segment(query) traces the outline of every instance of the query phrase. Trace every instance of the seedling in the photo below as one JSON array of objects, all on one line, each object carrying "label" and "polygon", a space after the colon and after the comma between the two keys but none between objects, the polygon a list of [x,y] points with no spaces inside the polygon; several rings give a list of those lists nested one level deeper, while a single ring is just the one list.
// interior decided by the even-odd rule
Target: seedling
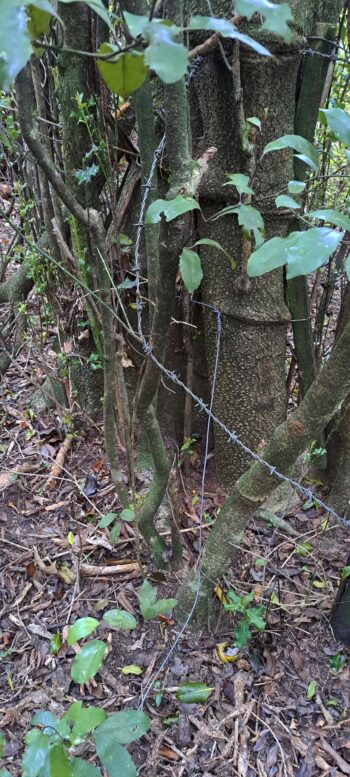
[{"label": "seedling", "polygon": [[241,649],[247,646],[252,637],[252,632],[251,627],[258,631],[264,631],[266,624],[265,619],[266,607],[263,605],[255,606],[251,606],[254,599],[254,591],[247,594],[239,595],[232,590],[227,593],[227,601],[224,605],[225,610],[239,614],[239,621],[234,631],[235,639],[235,647]]}]

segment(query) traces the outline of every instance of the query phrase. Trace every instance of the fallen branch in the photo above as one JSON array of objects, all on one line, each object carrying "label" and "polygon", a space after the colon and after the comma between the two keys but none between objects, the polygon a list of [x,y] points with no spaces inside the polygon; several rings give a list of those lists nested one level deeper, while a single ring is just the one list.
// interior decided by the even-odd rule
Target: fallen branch
[{"label": "fallen branch", "polygon": [[54,463],[51,470],[46,486],[47,490],[54,490],[56,486],[56,482],[60,475],[63,469],[66,456],[70,449],[72,445],[73,440],[73,436],[69,434],[65,438],[59,450]]}]

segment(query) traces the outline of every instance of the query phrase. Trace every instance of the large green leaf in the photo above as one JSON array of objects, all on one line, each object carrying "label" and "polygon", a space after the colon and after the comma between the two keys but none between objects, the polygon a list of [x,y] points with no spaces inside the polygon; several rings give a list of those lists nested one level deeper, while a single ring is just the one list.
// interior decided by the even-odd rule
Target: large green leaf
[{"label": "large green leaf", "polygon": [[50,750],[50,777],[72,777],[72,765],[70,760],[67,755],[66,751],[61,744],[57,744]]},{"label": "large green leaf", "polygon": [[103,709],[93,706],[83,707],[80,701],[72,704],[63,718],[67,724],[72,722],[73,726],[70,736],[72,744],[76,744],[77,740],[81,740],[85,735],[90,733],[106,719],[107,715]]},{"label": "large green leaf", "polygon": [[179,266],[180,274],[183,280],[185,287],[189,293],[193,293],[200,285],[203,275],[200,258],[198,254],[190,249],[184,248],[181,253]]},{"label": "large green leaf", "polygon": [[145,580],[142,585],[139,594],[139,600],[141,613],[145,620],[148,620],[161,614],[165,614],[171,611],[175,606],[177,602],[176,599],[161,599],[157,600],[156,591],[149,582],[150,581]]},{"label": "large green leaf", "polygon": [[180,685],[176,695],[177,700],[183,703],[191,704],[196,703],[202,703],[206,701],[214,690],[214,688],[208,686],[203,683],[197,682],[188,682]]},{"label": "large green leaf", "polygon": [[72,758],[72,777],[102,777],[100,769],[83,759],[79,758]]},{"label": "large green leaf", "polygon": [[335,108],[321,109],[322,112],[326,117],[328,125],[338,139],[348,147],[350,146],[350,116],[343,108],[333,107]]},{"label": "large green leaf", "polygon": [[159,20],[152,20],[144,29],[143,34],[148,44],[145,53],[145,61],[148,66],[153,69],[164,83],[170,84],[174,83],[182,78],[186,72],[188,65],[188,51],[184,45],[175,41],[175,36],[179,34],[179,28],[174,25],[170,25]]},{"label": "large green leaf", "polygon": [[28,745],[25,751],[22,762],[22,777],[36,777],[39,773],[49,761],[49,753],[51,745],[50,737],[40,732],[39,731]]},{"label": "large green leaf", "polygon": [[345,230],[350,231],[350,217],[346,215],[335,209],[319,209],[314,211],[308,212],[306,215],[313,218],[329,222]]},{"label": "large green leaf", "polygon": [[141,85],[145,79],[148,71],[144,61],[144,55],[140,52],[125,52],[118,55],[118,49],[115,45],[108,43],[102,43],[98,50],[98,54],[108,54],[114,51],[117,55],[112,59],[108,60],[97,60],[97,66],[106,84],[113,93],[125,98],[127,97]]},{"label": "large green leaf", "polygon": [[292,13],[288,4],[284,3],[277,4],[273,3],[268,0],[236,0],[235,6],[235,10],[242,15],[250,19],[253,14],[257,12],[261,14],[264,18],[263,28],[280,35],[287,43],[291,41],[292,33],[290,28],[287,23],[293,21]]},{"label": "large green leaf", "polygon": [[136,516],[134,510],[130,508],[125,508],[121,511],[120,516],[120,518],[124,521],[128,522],[132,522],[135,521]]},{"label": "large green leaf", "polygon": [[275,237],[268,241],[252,253],[248,261],[248,275],[253,278],[287,264],[287,277],[291,278],[301,275],[305,275],[315,270],[331,257],[344,234],[328,228],[320,228],[316,227],[304,232],[293,232],[285,238]]},{"label": "large green leaf", "polygon": [[161,220],[161,214],[164,214],[166,221],[170,221],[187,212],[195,209],[199,209],[199,203],[193,198],[179,195],[171,200],[157,199],[149,206],[146,213],[145,222],[147,224],[155,224]]},{"label": "large green leaf", "polygon": [[275,203],[277,208],[284,207],[295,209],[301,208],[300,204],[291,197],[287,195],[280,195],[275,198]]},{"label": "large green leaf", "polygon": [[103,661],[106,647],[105,642],[95,639],[97,640],[92,640],[82,647],[78,654],[73,659],[71,667],[71,675],[74,682],[81,684],[86,683],[96,675]]},{"label": "large green leaf", "polygon": [[230,21],[213,17],[201,16],[192,16],[190,24],[190,29],[201,29],[214,31],[224,37],[238,40],[248,46],[252,48],[261,55],[271,56],[271,53],[260,43],[247,35],[240,33]]},{"label": "large green leaf", "polygon": [[116,609],[112,609],[104,613],[103,618],[105,622],[110,628],[123,629],[134,630],[137,626],[137,622],[133,614],[124,610]]},{"label": "large green leaf", "polygon": [[257,246],[261,245],[263,238],[264,222],[259,210],[249,205],[241,204],[235,209],[238,216],[239,224],[246,229],[253,232],[255,240]]},{"label": "large green leaf", "polygon": [[31,39],[36,39],[48,31],[51,19],[53,15],[56,17],[58,16],[56,11],[48,0],[31,0],[31,4],[27,5],[27,10],[29,18],[28,27],[29,35]]},{"label": "large green leaf", "polygon": [[96,743],[96,749],[99,757],[108,773],[109,777],[136,777],[137,772],[135,763],[127,750],[115,741],[111,741],[108,745],[101,747]]},{"label": "large green leaf", "polygon": [[148,17],[144,15],[139,15],[124,11],[123,14],[127,25],[131,35],[135,38],[143,34],[143,32],[149,21]]},{"label": "large green leaf", "polygon": [[290,194],[297,195],[303,192],[306,186],[306,183],[302,181],[292,180],[291,179],[288,183],[288,190]]},{"label": "large green leaf", "polygon": [[128,710],[111,714],[94,732],[94,738],[99,756],[101,751],[108,747],[114,742],[121,744],[127,744],[137,740],[149,730],[151,722],[149,717],[143,712],[136,710]]},{"label": "large green leaf", "polygon": [[28,17],[21,1],[16,4],[11,0],[3,0],[1,4],[0,35],[0,89],[8,89],[18,73],[25,65],[31,54],[31,47],[27,28],[28,22]]},{"label": "large green leaf", "polygon": [[[89,7],[92,10],[111,28],[111,24],[110,19],[107,11],[103,4],[102,0],[83,0]],[[59,0],[66,4],[71,4],[76,2],[79,0]],[[79,13],[79,9],[77,12]]]},{"label": "large green leaf", "polygon": [[232,185],[236,187],[240,195],[245,194],[253,195],[255,193],[249,185],[249,176],[239,173],[234,174],[227,174],[228,181],[223,184],[224,186],[228,186]]},{"label": "large green leaf", "polygon": [[95,630],[99,624],[98,620],[92,617],[85,617],[79,619],[68,629],[67,642],[68,646],[71,646],[79,640],[87,636]]},{"label": "large green leaf", "polygon": [[301,136],[297,135],[285,135],[277,139],[268,143],[264,148],[263,155],[269,152],[279,150],[286,148],[291,148],[299,153],[295,155],[302,161],[313,169],[318,171],[319,161],[319,155],[316,149],[312,145],[311,143]]}]

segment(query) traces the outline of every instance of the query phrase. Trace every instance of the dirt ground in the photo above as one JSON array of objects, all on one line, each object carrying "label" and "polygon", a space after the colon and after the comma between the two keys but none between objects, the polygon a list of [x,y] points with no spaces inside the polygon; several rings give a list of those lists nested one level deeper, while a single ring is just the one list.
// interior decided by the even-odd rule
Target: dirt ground
[{"label": "dirt ground", "polygon": [[[30,337],[2,381],[0,427],[0,594],[0,726],[8,741],[2,764],[14,777],[19,776],[24,737],[34,712],[43,708],[60,716],[74,699],[102,706],[108,713],[139,706],[142,688],[153,678],[180,629],[172,618],[142,621],[137,595],[143,580],[137,560],[135,529],[125,522],[115,546],[110,545],[109,528],[98,529],[100,517],[118,507],[104,454],[102,428],[77,415],[73,442],[67,445],[67,430],[58,411],[31,412],[27,397],[45,377]],[[159,677],[158,694],[150,692],[143,707],[153,722],[149,733],[128,747],[141,775],[187,777],[256,777],[339,777],[350,774],[350,684],[348,652],[334,641],[328,619],[340,575],[349,551],[350,533],[333,524],[314,506],[293,502],[274,511],[284,516],[289,528],[275,529],[259,517],[249,523],[238,559],[221,585],[223,592],[232,587],[239,593],[254,591],[256,602],[267,606],[267,626],[233,662],[221,662],[216,645],[233,642],[234,621],[228,618],[213,591],[218,613],[216,627],[209,634],[184,633]],[[129,633],[102,627],[100,634],[109,648],[101,670],[88,685],[77,686],[69,674],[75,648],[66,646],[67,626],[85,615],[98,617],[115,606],[131,611],[139,621],[136,629]],[[201,473],[200,457],[194,455],[183,477],[179,519],[184,542],[184,564],[192,569],[196,559],[198,536],[198,497]],[[182,572],[158,573],[145,547],[140,548],[143,572],[156,588],[158,597],[175,596]],[[185,704],[176,700],[177,686],[186,681],[203,682],[214,689],[205,704]],[[205,497],[205,522],[215,519],[222,500],[211,458]],[[62,471],[51,474],[58,453],[65,453]],[[135,663],[140,669],[140,675],[124,675],[122,668]],[[94,762],[94,754],[85,746],[77,753]],[[149,473],[140,473],[138,485],[141,492]]]}]

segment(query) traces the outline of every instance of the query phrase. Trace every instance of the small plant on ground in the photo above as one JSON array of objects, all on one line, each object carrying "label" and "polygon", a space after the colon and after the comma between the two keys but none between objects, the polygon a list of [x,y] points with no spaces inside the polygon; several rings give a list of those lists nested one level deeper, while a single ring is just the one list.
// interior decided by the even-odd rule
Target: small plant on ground
[{"label": "small plant on ground", "polygon": [[252,628],[258,631],[264,631],[266,624],[265,618],[266,610],[265,605],[252,606],[255,594],[251,592],[247,594],[239,595],[232,590],[227,593],[227,601],[223,603],[226,611],[237,613],[240,617],[234,630],[235,646],[240,649],[246,647],[252,637]]}]

